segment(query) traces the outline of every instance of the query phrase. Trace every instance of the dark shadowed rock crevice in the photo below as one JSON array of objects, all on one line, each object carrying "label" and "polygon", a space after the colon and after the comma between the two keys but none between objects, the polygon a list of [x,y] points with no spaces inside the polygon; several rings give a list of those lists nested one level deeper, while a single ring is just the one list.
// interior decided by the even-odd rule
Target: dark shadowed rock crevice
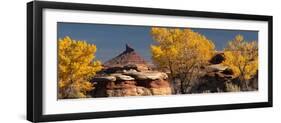
[{"label": "dark shadowed rock crevice", "polygon": [[210,63],[213,64],[218,64],[222,63],[225,59],[224,53],[222,52],[218,52],[211,58]]}]

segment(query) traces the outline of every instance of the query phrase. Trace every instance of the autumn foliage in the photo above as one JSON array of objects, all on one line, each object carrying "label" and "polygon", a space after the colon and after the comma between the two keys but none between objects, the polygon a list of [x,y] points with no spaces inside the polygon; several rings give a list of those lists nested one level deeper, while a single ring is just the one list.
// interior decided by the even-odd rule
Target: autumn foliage
[{"label": "autumn foliage", "polygon": [[93,84],[89,82],[89,78],[95,75],[97,71],[101,70],[101,62],[97,60],[95,60],[95,56],[94,55],[96,51],[97,50],[95,45],[86,43],[85,41],[76,41],[70,38],[70,37],[66,37],[62,39],[59,39],[58,44],[58,63],[59,61],[58,72],[59,79],[58,86],[58,98],[83,98],[87,97],[87,92],[92,91],[90,90],[94,89]]},{"label": "autumn foliage", "polygon": [[235,76],[239,78],[242,84],[241,86],[244,86],[245,89],[248,86],[247,81],[250,79],[256,74],[257,74],[258,68],[258,46],[256,41],[249,42],[245,41],[243,36],[241,35],[237,35],[231,42],[230,40],[227,46],[224,50],[225,59],[227,59],[222,63],[225,65],[230,67],[234,73]]},{"label": "autumn foliage", "polygon": [[[125,51],[109,62],[105,62],[102,69],[102,63],[94,57],[97,50],[96,45],[87,43],[86,41],[74,40],[67,36],[58,40],[58,99],[78,98],[115,96],[126,95],[141,95],[140,92],[152,92],[145,95],[151,95],[160,90],[162,94],[177,94],[200,93],[227,92],[254,91],[258,89],[258,46],[257,41],[246,41],[242,35],[237,35],[233,40],[229,40],[223,51],[216,51],[214,43],[203,35],[191,29],[185,28],[172,28],[152,27],[150,31],[151,36],[154,42],[150,46],[150,51],[153,64],[147,64],[136,52],[136,51],[127,45]],[[130,65],[126,62],[120,64],[122,60],[129,61]],[[145,85],[146,89],[139,87],[141,85]],[[162,73],[160,74],[151,75],[152,73]],[[118,64],[116,68],[113,63]],[[144,70],[140,69],[143,65]],[[156,87],[151,89],[152,85]],[[147,77],[152,76],[153,79]],[[143,63],[140,66],[139,62]],[[104,83],[109,83],[108,85]]]},{"label": "autumn foliage", "polygon": [[[180,86],[179,93],[187,93],[187,89],[190,85],[192,80],[196,78],[199,72],[199,67],[205,64],[210,60],[214,53],[215,49],[215,45],[208,39],[204,36],[200,34],[189,29],[162,28],[154,27],[151,30],[151,34],[155,42],[155,45],[151,45],[151,49],[152,57],[154,64],[160,69],[164,70],[168,70],[168,71],[173,82],[176,78],[180,80]],[[178,89],[174,90],[178,92]]]}]

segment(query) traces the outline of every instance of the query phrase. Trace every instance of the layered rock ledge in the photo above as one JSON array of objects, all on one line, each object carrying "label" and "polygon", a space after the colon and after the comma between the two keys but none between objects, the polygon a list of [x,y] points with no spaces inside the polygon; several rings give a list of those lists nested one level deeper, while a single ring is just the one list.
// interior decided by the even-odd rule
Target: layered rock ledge
[{"label": "layered rock ledge", "polygon": [[160,95],[168,95],[172,94],[171,86],[167,80],[168,77],[166,73],[155,71],[147,71],[139,72],[133,69],[128,71],[124,70],[123,72],[117,73],[107,74],[96,77],[92,79],[92,82],[96,83],[94,91],[90,94],[94,97],[109,97],[128,96],[139,96]]}]

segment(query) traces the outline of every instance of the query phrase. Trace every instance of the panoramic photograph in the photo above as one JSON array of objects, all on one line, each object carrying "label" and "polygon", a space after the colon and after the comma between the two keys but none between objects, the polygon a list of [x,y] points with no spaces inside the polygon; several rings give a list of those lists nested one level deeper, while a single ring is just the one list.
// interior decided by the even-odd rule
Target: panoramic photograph
[{"label": "panoramic photograph", "polygon": [[240,30],[176,27],[144,26],[102,24],[57,22],[57,57],[58,61],[57,70],[58,79],[57,90],[57,99],[95,98],[141,96],[177,95],[190,94],[196,94],[217,93],[241,92],[258,91],[258,31],[252,30]]}]

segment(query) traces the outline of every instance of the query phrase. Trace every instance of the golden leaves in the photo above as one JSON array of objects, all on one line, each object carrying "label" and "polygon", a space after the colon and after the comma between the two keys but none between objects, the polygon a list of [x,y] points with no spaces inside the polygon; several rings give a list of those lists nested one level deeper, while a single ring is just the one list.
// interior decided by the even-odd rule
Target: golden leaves
[{"label": "golden leaves", "polygon": [[249,42],[245,41],[242,35],[238,35],[233,39],[235,40],[230,41],[227,46],[224,50],[225,58],[227,59],[222,63],[224,64],[231,67],[236,77],[240,77],[241,79],[246,80],[250,79],[253,75],[255,75],[258,69],[258,46],[256,41]]},{"label": "golden leaves", "polygon": [[155,45],[151,45],[152,58],[155,64],[157,64],[159,68],[178,69],[179,66],[183,67],[187,67],[195,64],[196,63],[202,63],[208,61],[213,55],[215,47],[215,45],[209,40],[204,36],[198,33],[193,31],[190,29],[183,29],[161,28],[153,27],[151,30],[151,34],[156,43]]},{"label": "golden leaves", "polygon": [[97,49],[95,45],[86,43],[85,41],[76,41],[67,36],[68,37],[62,38],[64,39],[59,39],[58,55],[59,67],[58,65],[59,81],[58,85],[59,87],[59,98],[77,98],[86,97],[86,92],[87,92],[93,89],[92,83],[88,82],[88,79],[93,76],[94,76],[97,71],[101,70],[101,62],[93,59],[96,57],[94,55]]},{"label": "golden leaves", "polygon": [[[155,40],[155,44],[151,46],[152,59],[156,66],[161,69],[169,70],[171,76],[176,78],[180,78],[182,82],[188,81],[197,75],[193,72],[206,63],[213,57],[215,50],[215,46],[212,41],[207,39],[205,36],[191,30],[192,29],[187,29],[161,28],[155,27],[151,29],[151,34],[154,40]],[[238,35],[231,41],[229,41],[227,46],[224,50],[225,60],[222,64],[223,64],[231,68],[233,72],[235,77],[239,77],[241,81],[248,80],[252,78],[256,73],[258,69],[258,46],[256,41],[249,42],[245,41],[243,35]],[[238,85],[227,85],[230,90],[240,90],[240,88],[236,87]],[[185,84],[184,82],[180,85]]]},{"label": "golden leaves", "polygon": [[[187,89],[190,85],[191,81],[199,76],[199,70],[201,66],[209,61],[213,55],[215,50],[215,46],[212,41],[208,40],[205,36],[193,31],[190,29],[168,28],[161,28],[153,27],[151,30],[151,34],[156,44],[151,46],[152,59],[154,63],[160,70],[169,71],[169,75],[173,82],[177,82],[174,80],[179,79],[180,81],[180,90],[176,87],[174,87],[174,90],[177,94],[179,90],[181,93],[187,93]],[[179,83],[174,83],[177,85]]]}]

